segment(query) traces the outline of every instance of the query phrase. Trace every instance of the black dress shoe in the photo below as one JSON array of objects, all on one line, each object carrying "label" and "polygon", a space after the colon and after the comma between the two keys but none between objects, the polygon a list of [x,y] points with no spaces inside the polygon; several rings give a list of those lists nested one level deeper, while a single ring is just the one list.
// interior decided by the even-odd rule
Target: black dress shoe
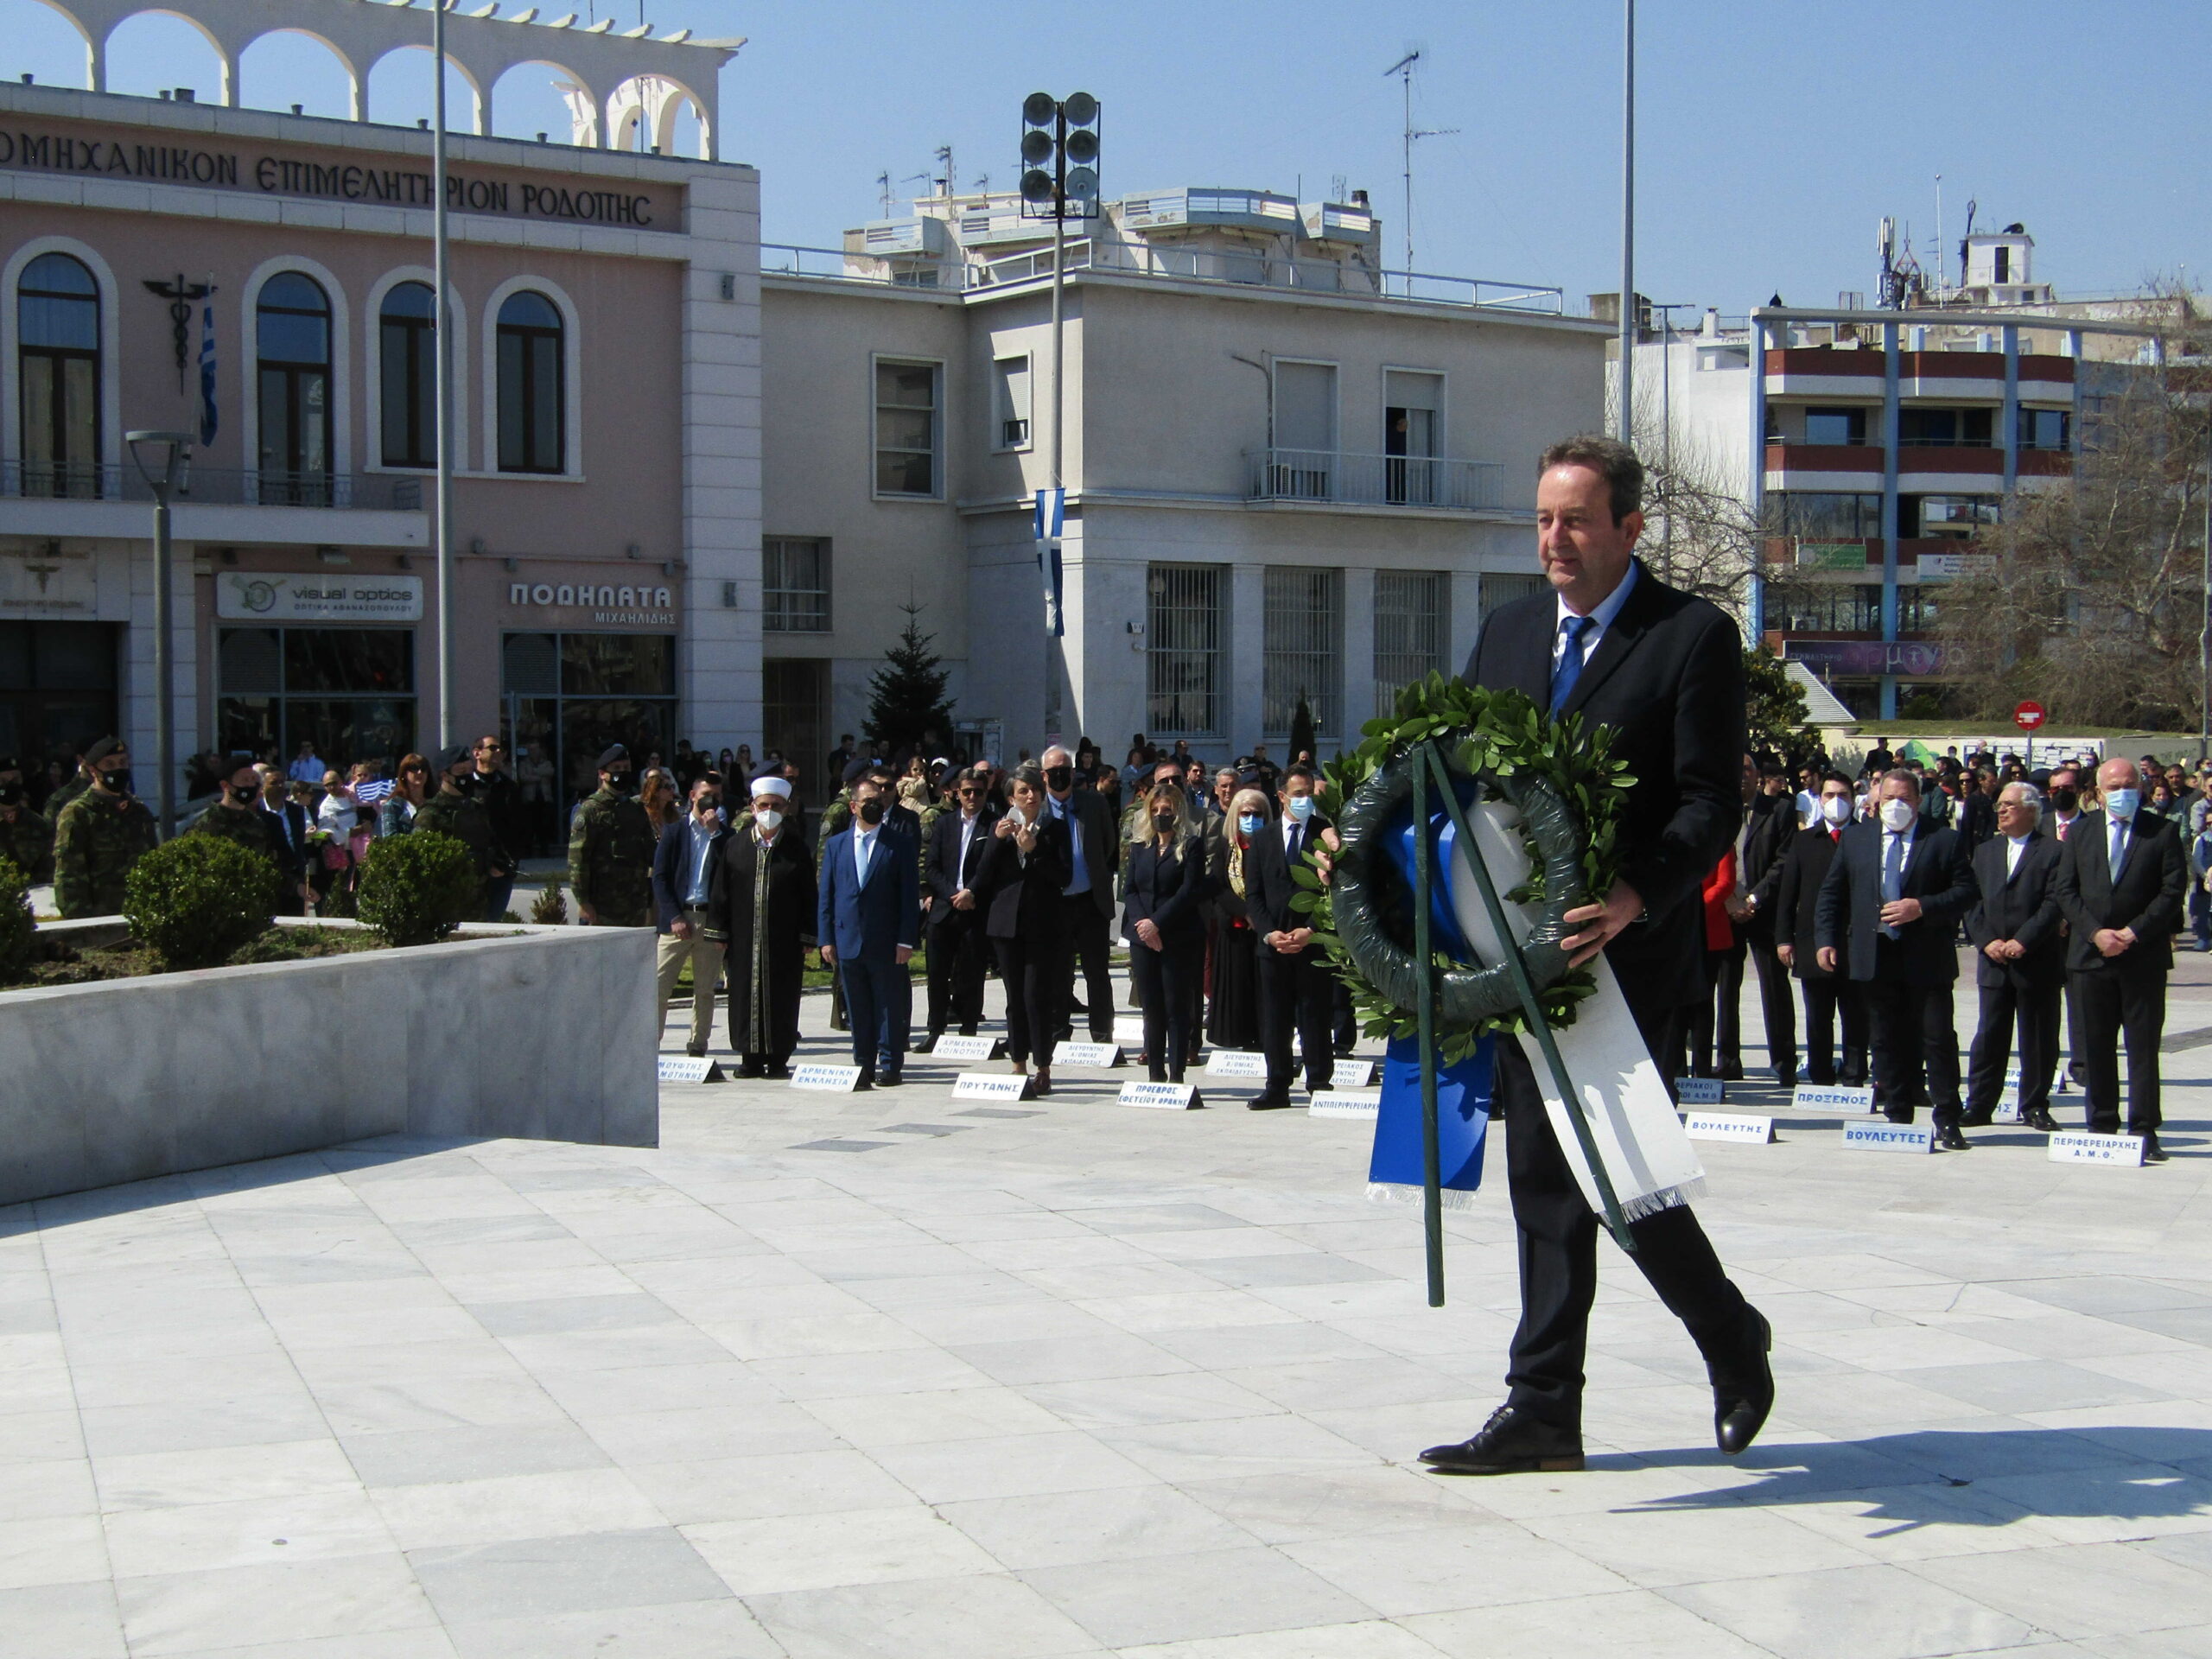
[{"label": "black dress shoe", "polygon": [[1294,1103],[1287,1091],[1280,1093],[1268,1091],[1254,1097],[1247,1103],[1249,1110],[1260,1111],[1289,1109]]},{"label": "black dress shoe", "polygon": [[1945,1151],[1971,1150],[1973,1144],[1963,1135],[1957,1125],[1938,1126],[1936,1135],[1936,1145]]},{"label": "black dress shoe", "polygon": [[2024,1127],[2047,1134],[2062,1132],[2062,1127],[2045,1108],[2037,1108],[2024,1115],[2021,1122]]},{"label": "black dress shoe", "polygon": [[1541,1423],[1520,1408],[1507,1405],[1495,1410],[1482,1429],[1464,1442],[1433,1446],[1420,1452],[1418,1459],[1438,1472],[1477,1475],[1581,1471],[1585,1459],[1578,1435]]},{"label": "black dress shoe", "polygon": [[788,1065],[782,1063],[776,1063],[767,1066],[763,1076],[771,1080],[788,1080],[791,1075]]},{"label": "black dress shoe", "polygon": [[1994,1125],[1993,1108],[1963,1113],[1959,1121],[1960,1128],[1970,1127],[1983,1128]]},{"label": "black dress shoe", "polygon": [[1790,1090],[1797,1085],[1798,1073],[1793,1069],[1777,1069],[1777,1086]]},{"label": "black dress shoe", "polygon": [[872,1090],[876,1082],[875,1075],[873,1071],[863,1071],[855,1084],[855,1091]]},{"label": "black dress shoe", "polygon": [[898,1087],[903,1084],[903,1073],[897,1069],[880,1073],[874,1079],[875,1086],[879,1088]]},{"label": "black dress shoe", "polygon": [[1722,1081],[1744,1081],[1745,1073],[1741,1063],[1731,1063],[1721,1065],[1715,1075]]},{"label": "black dress shoe", "polygon": [[1838,1086],[1838,1078],[1833,1074],[1825,1076],[1816,1073],[1808,1075],[1804,1080],[1813,1086],[1823,1088]]},{"label": "black dress shoe", "polygon": [[704,1044],[687,1045],[687,1055],[691,1058],[704,1058],[709,1051]]},{"label": "black dress shoe", "polygon": [[2143,1157],[2145,1164],[2163,1163],[2170,1160],[2170,1155],[2160,1145],[2156,1131],[2145,1133],[2144,1136]]},{"label": "black dress shoe", "polygon": [[1754,1308],[1748,1309],[1754,1328],[1751,1352],[1733,1357],[1726,1367],[1709,1362],[1707,1370],[1714,1389],[1716,1445],[1724,1455],[1736,1456],[1750,1446],[1766,1421],[1774,1401],[1775,1387],[1769,1356],[1773,1343],[1770,1322]]}]

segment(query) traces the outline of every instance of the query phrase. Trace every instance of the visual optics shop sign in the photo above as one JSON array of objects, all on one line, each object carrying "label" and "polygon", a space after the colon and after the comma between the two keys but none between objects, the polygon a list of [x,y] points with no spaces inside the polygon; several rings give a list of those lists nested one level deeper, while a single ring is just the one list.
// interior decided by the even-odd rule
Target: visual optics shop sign
[{"label": "visual optics shop sign", "polygon": [[289,575],[264,572],[225,570],[217,576],[217,614],[220,619],[238,620],[416,622],[423,616],[423,579],[413,575]]}]

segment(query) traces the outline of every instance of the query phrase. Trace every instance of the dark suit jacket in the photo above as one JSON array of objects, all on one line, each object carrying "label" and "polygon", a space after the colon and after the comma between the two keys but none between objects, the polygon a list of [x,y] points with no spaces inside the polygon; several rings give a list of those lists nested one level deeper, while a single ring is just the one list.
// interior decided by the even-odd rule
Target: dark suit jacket
[{"label": "dark suit jacket", "polygon": [[[1976,899],[1974,880],[1963,842],[1948,827],[1929,827],[1923,819],[1916,825],[1902,875],[1900,896],[1919,899],[1923,912],[1917,920],[1902,925],[1897,943],[1905,983],[1925,987],[1954,982],[1958,974],[1954,939],[1959,920]],[[1879,937],[1885,830],[1878,821],[1867,820],[1847,827],[1820,892],[1816,919],[1816,940],[1821,946],[1843,946],[1846,940],[1850,978],[1865,982],[1875,978],[1877,941]]]},{"label": "dark suit jacket", "polygon": [[964,865],[961,860],[963,816],[957,807],[942,812],[931,824],[925,863],[925,891],[933,901],[930,916],[933,922],[955,913],[950,900],[963,887],[974,892],[985,854],[993,838],[991,830],[999,815],[986,804],[978,810],[976,830],[970,837]]},{"label": "dark suit jacket", "polygon": [[[688,876],[686,866],[690,816],[687,811],[685,817],[663,829],[657,845],[650,880],[655,905],[657,931],[666,934],[683,907],[683,890]],[[731,831],[727,823],[718,829],[709,849],[705,868],[709,878],[710,894],[714,874],[723,855],[724,842]]]},{"label": "dark suit jacket", "polygon": [[832,837],[825,849],[818,877],[817,938],[832,945],[839,957],[890,962],[897,947],[918,945],[920,920],[918,855],[913,838],[891,829],[888,816],[879,834],[864,885],[855,870],[852,828]]},{"label": "dark suit jacket", "polygon": [[[2060,860],[2054,884],[2057,905],[2070,927],[2066,966],[2070,970],[2162,974],[2172,967],[2171,938],[2182,925],[2188,880],[2187,859],[2173,824],[2139,811],[2117,884],[2109,874],[2109,822],[2104,811],[2082,812],[2073,823],[2065,842],[2057,844]],[[2099,929],[2133,929],[2139,942],[2117,957],[2107,958],[2096,950],[2093,937]]]},{"label": "dark suit jacket", "polygon": [[308,823],[304,809],[297,803],[287,799],[280,809],[271,809],[264,799],[257,808],[272,820],[270,827],[281,849],[281,872],[289,885],[296,887],[306,872],[307,836],[313,826]]},{"label": "dark suit jacket", "polygon": [[1796,832],[1796,810],[1794,793],[1777,798],[1762,796],[1754,805],[1750,830],[1745,839],[1740,880],[1746,893],[1755,899],[1754,912],[1747,922],[1738,925],[1738,932],[1770,944],[1787,935],[1778,934],[1773,919],[1782,867]]},{"label": "dark suit jacket", "polygon": [[[1269,933],[1313,925],[1313,916],[1293,909],[1289,901],[1300,889],[1292,878],[1283,839],[1283,823],[1280,814],[1271,816],[1246,853],[1244,870],[1249,923],[1262,940]],[[1318,812],[1307,820],[1302,849],[1321,846],[1320,833],[1331,822]]]},{"label": "dark suit jacket", "polygon": [[1162,855],[1154,838],[1128,849],[1124,892],[1123,936],[1134,943],[1137,922],[1150,918],[1166,940],[1198,939],[1203,932],[1205,912],[1205,903],[1211,892],[1208,845],[1201,836],[1185,837],[1172,855]]},{"label": "dark suit jacket", "polygon": [[1011,837],[989,836],[978,876],[978,896],[987,911],[986,936],[992,938],[1020,939],[1036,944],[1049,944],[1065,935],[1067,927],[1061,910],[1062,891],[1072,877],[1068,830],[1048,813],[1040,817],[1037,846],[1025,861]]},{"label": "dark suit jacket", "polygon": [[[2017,989],[2058,985],[2063,974],[2063,945],[2055,880],[2063,845],[2045,836],[2030,836],[2015,869],[2008,875],[2011,841],[2000,835],[1974,849],[1971,861],[1980,899],[1966,919],[1967,931],[1977,951],[1977,984],[1986,987],[2011,986]],[[2026,955],[2014,962],[1993,962],[1980,948],[1999,940],[2015,940],[2028,947]]]},{"label": "dark suit jacket", "polygon": [[[1078,784],[1071,791],[1066,804],[1082,830],[1084,855],[1090,879],[1090,895],[1102,916],[1111,918],[1115,906],[1115,890],[1120,847],[1120,832],[1116,815],[1105,798],[1096,790]],[[1045,811],[1051,816],[1056,804],[1048,798]]]},{"label": "dark suit jacket", "polygon": [[[1665,1008],[1695,1000],[1703,982],[1700,883],[1730,846],[1743,822],[1740,783],[1745,742],[1745,693],[1740,637],[1733,621],[1716,606],[1666,586],[1637,560],[1636,585],[1585,665],[1563,710],[1612,729],[1612,752],[1635,778],[1618,832],[1622,877],[1644,900],[1646,916],[1618,935],[1605,951],[1631,1004]],[[1541,709],[1548,707],[1558,603],[1550,591],[1500,607],[1485,622],[1465,674],[1472,684],[1525,691]]]},{"label": "dark suit jacket", "polygon": [[1837,979],[1848,978],[1849,949],[1840,945],[1840,971],[1833,976],[1820,967],[1817,959],[1817,912],[1821,891],[1837,849],[1825,823],[1796,832],[1776,875],[1772,910],[1777,944],[1789,943],[1793,948],[1793,973],[1801,980],[1821,986]]},{"label": "dark suit jacket", "polygon": [[1976,792],[1961,804],[1955,826],[1967,839],[1971,849],[1978,849],[1980,846],[1998,835],[1993,798],[1977,789]]}]

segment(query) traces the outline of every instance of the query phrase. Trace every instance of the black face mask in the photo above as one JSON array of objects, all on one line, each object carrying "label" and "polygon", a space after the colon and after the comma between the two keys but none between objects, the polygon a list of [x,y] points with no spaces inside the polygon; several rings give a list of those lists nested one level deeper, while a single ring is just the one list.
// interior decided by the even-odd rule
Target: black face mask
[{"label": "black face mask", "polygon": [[1074,773],[1072,766],[1068,765],[1058,765],[1046,769],[1044,775],[1047,786],[1055,792],[1065,791],[1071,787]]},{"label": "black face mask", "polygon": [[719,821],[721,810],[721,800],[715,796],[702,797],[696,808],[703,821]]},{"label": "black face mask", "polygon": [[0,805],[16,805],[22,801],[24,795],[23,788],[20,783],[0,784]]},{"label": "black face mask", "polygon": [[863,824],[874,826],[880,823],[885,816],[885,805],[881,797],[871,797],[859,803],[855,809],[856,816]]},{"label": "black face mask", "polygon": [[2050,798],[2054,808],[2060,811],[2071,813],[2077,809],[2080,795],[2076,789],[2065,786],[2056,786],[2050,791]]},{"label": "black face mask", "polygon": [[126,795],[130,791],[131,776],[130,769],[124,767],[98,774],[103,786],[118,795]]},{"label": "black face mask", "polygon": [[466,795],[472,791],[474,782],[474,773],[458,776],[448,774],[446,781],[455,791]]},{"label": "black face mask", "polygon": [[242,785],[234,784],[226,785],[226,791],[232,799],[241,806],[251,804],[259,793],[259,785],[255,783]]},{"label": "black face mask", "polygon": [[1171,812],[1154,814],[1154,821],[1156,831],[1163,833],[1171,831],[1175,828],[1177,822],[1177,816]]},{"label": "black face mask", "polygon": [[616,795],[628,795],[632,791],[635,781],[633,774],[624,772],[610,774],[607,779],[607,786]]}]

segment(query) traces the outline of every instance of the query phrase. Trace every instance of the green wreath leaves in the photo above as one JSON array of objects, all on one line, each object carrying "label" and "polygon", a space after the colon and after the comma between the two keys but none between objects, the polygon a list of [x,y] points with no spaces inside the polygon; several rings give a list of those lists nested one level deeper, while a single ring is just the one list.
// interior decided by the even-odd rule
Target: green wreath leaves
[{"label": "green wreath leaves", "polygon": [[[1494,780],[1522,775],[1546,784],[1586,831],[1580,873],[1585,893],[1608,893],[1618,874],[1617,836],[1626,792],[1637,781],[1611,753],[1611,729],[1573,715],[1553,720],[1522,691],[1479,688],[1433,672],[1400,690],[1393,714],[1365,723],[1363,743],[1325,764],[1333,802],[1345,804],[1380,770],[1421,743],[1435,741],[1452,771]],[[1408,1039],[1415,1033],[1416,1012],[1392,1001],[1364,976],[1336,926],[1334,891],[1322,879],[1311,852],[1292,877],[1300,889],[1291,906],[1306,915],[1350,993],[1366,1035]],[[1559,1029],[1573,1024],[1578,1002],[1595,991],[1594,977],[1580,969],[1539,993],[1547,1025]],[[1525,1030],[1527,1016],[1517,1007],[1460,1028],[1436,1033],[1447,1065],[1465,1057],[1483,1033]],[[1542,902],[1544,865],[1532,846],[1530,879],[1504,899],[1519,904]],[[1369,849],[1348,839],[1335,857],[1357,861],[1368,856]],[[1439,955],[1440,969],[1456,965]]]}]

